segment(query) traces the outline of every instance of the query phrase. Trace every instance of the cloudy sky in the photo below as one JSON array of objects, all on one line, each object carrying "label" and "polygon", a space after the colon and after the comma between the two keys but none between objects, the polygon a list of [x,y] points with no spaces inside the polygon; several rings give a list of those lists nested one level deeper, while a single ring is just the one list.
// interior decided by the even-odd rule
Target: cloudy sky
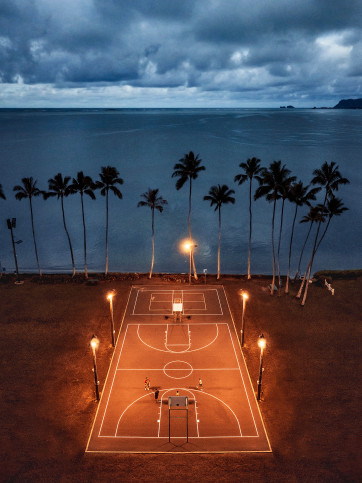
[{"label": "cloudy sky", "polygon": [[362,0],[0,0],[0,107],[274,107],[283,104],[292,104],[297,107],[334,106],[340,98],[362,97]]}]

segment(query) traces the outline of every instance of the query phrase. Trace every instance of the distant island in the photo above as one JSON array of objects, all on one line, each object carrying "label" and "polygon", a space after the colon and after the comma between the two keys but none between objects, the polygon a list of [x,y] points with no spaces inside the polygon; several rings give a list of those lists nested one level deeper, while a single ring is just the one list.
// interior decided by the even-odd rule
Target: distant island
[{"label": "distant island", "polygon": [[338,104],[335,107],[334,105],[334,109],[362,109],[362,98],[358,98],[360,99],[344,99],[340,100]]},{"label": "distant island", "polygon": [[333,107],[313,107],[313,109],[362,109],[362,98],[357,98],[359,99],[343,99],[338,102],[338,104]]}]

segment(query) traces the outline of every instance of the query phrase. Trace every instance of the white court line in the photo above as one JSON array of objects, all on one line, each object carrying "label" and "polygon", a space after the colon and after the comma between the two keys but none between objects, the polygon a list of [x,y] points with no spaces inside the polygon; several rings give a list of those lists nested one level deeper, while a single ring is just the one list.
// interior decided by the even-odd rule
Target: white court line
[{"label": "white court line", "polygon": [[[127,307],[130,300],[133,289],[137,289],[137,292],[133,308],[133,316],[138,300],[139,291],[144,291],[143,287],[139,288],[132,286],[130,291],[126,308],[124,313],[120,331],[121,332],[123,325],[123,321],[127,312]],[[88,451],[89,445],[101,406],[99,403],[87,444],[86,452],[100,452],[98,453],[110,452],[119,453],[119,451]],[[207,436],[203,437],[198,435],[197,437],[189,437],[189,439],[224,439],[241,438],[238,436]],[[110,396],[113,391],[115,376],[114,375],[102,421],[98,437],[101,438],[105,438],[110,437],[100,435],[105,415],[108,409],[108,404]],[[202,368],[203,371],[212,370],[239,370],[245,387],[245,383],[241,373],[238,358],[237,359],[239,368],[216,368],[212,369]],[[271,451],[270,443],[265,428],[263,420],[261,415],[259,406],[257,406],[269,448],[269,451]],[[123,350],[128,328],[127,326],[125,333],[120,354],[118,358],[117,365],[118,366],[121,355]],[[235,334],[236,334],[235,324],[225,292],[224,286],[223,287],[225,298],[228,305],[231,318],[234,324]],[[219,289],[207,289],[203,292],[210,291],[217,291],[217,295],[220,307],[222,311],[219,293],[218,292]],[[113,354],[109,369],[104,386],[104,388],[107,388],[107,381],[110,370],[113,364]],[[210,322],[206,322],[203,324],[193,324],[191,321],[191,325],[215,325],[215,323]],[[259,433],[257,436],[250,436],[244,435],[243,438],[254,438],[259,437]],[[229,327],[229,335],[231,339],[235,354],[235,349]],[[160,324],[153,323],[143,325],[157,325],[164,326],[165,324]],[[246,370],[247,368],[242,350],[240,349],[244,362]],[[129,436],[126,438],[141,439],[137,436]],[[247,372],[250,383],[250,389],[252,385],[249,372]],[[259,453],[262,450],[250,451],[245,450],[244,452],[255,452]],[[139,327],[139,324],[131,323],[126,325],[134,325]],[[173,439],[184,439],[184,437],[173,437]],[[221,314],[205,314],[206,316],[219,315]],[[161,437],[160,439],[168,440],[168,437]],[[115,373],[118,370],[129,370],[127,369],[118,369],[117,367]],[[226,323],[220,323],[220,325],[229,325]],[[197,409],[197,404],[195,399],[195,409]],[[147,439],[156,439],[153,437],[147,437]],[[145,371],[154,370],[158,370],[156,369],[148,369]],[[137,314],[140,315],[151,315],[149,314]],[[131,369],[134,370],[145,370],[143,369]],[[190,289],[188,293],[193,292]],[[251,411],[253,418],[254,418],[253,412]],[[194,369],[198,371],[202,369]],[[250,407],[250,400],[249,402],[249,409]]]},{"label": "white court line", "polygon": [[[269,451],[272,452],[272,450],[267,432],[265,427],[264,422],[259,405],[256,400],[255,394],[253,391],[255,404],[257,405],[257,408],[264,432],[269,447]],[[248,377],[251,389],[253,390],[253,387],[249,371],[248,370],[246,362],[240,343],[239,339],[237,338],[238,341],[241,354]],[[237,334],[235,323],[231,310],[229,303],[224,286],[222,286],[223,291],[224,295],[227,305],[230,316],[233,323],[234,329],[235,334]]]},{"label": "white court line", "polygon": [[[98,436],[100,436],[104,420],[107,410],[110,398],[113,388],[114,381],[117,373],[117,369],[116,371],[115,369],[114,374],[112,381],[111,387],[109,392],[107,401],[105,409],[103,415],[99,431]],[[127,333],[128,329],[128,325],[127,325],[122,345],[117,362],[116,369],[118,368],[119,362],[123,349],[126,338]]]},{"label": "white court line", "polygon": [[118,427],[122,417],[129,408],[134,404],[140,400],[146,397],[148,397],[152,394],[154,394],[154,392],[148,392],[148,393],[141,396],[135,400],[125,408],[118,420],[114,437],[118,437],[116,435],[117,435]]},{"label": "white court line", "polygon": [[221,402],[223,404],[231,411],[235,418],[237,422],[239,428],[240,436],[241,438],[242,436],[242,434],[239,420],[236,415],[234,411],[221,399],[213,395],[202,390],[202,394],[204,394],[214,398]]},{"label": "white court line", "polygon": [[245,383],[241,370],[238,358],[236,353],[235,348],[229,326],[228,325],[228,329],[230,337],[234,352],[237,363],[239,367],[240,376],[243,383],[244,389],[247,399],[250,411],[252,415],[253,420],[255,429],[258,437],[259,435],[253,412],[251,406]]},{"label": "white court line", "polygon": [[[117,371],[161,371],[164,369],[162,368],[117,368]],[[233,368],[205,368],[201,367],[203,368],[195,368],[194,371],[231,371],[236,370],[234,371],[239,371],[239,367]],[[176,371],[183,370],[185,369],[180,368],[182,369],[168,369],[169,371],[173,370]],[[186,361],[181,361],[184,362]]]},{"label": "white court line", "polygon": [[[195,404],[196,406],[196,398],[192,391],[188,389],[184,388],[169,388],[171,389],[166,389],[162,397],[161,398],[161,409],[162,407],[162,399],[168,392],[177,390],[177,389],[191,393],[194,399]],[[161,422],[161,412],[160,414],[159,423],[159,425],[158,436],[160,432]],[[197,428],[197,433],[198,431],[198,424],[196,414],[196,409],[195,411],[195,415]]]},{"label": "white court line", "polygon": [[[204,297],[205,310],[207,310],[205,295],[206,292],[216,292],[218,303],[219,301],[220,313],[212,314],[203,314],[191,312],[185,313],[185,308],[183,308],[183,315],[208,316],[222,316],[224,315],[220,301],[220,298],[218,293],[218,289],[203,289],[198,288],[198,293],[194,290],[168,290],[170,291],[159,289],[161,290],[151,290],[153,289],[146,290],[142,289],[138,289],[132,313],[129,315],[134,316],[164,316],[172,314],[172,302],[174,297],[174,293],[178,292],[182,294],[182,301],[184,304],[183,294],[189,294],[193,293],[202,294]],[[153,293],[160,292],[164,294],[171,294],[171,307],[170,312],[165,313],[161,312],[156,314],[150,312],[154,312],[159,309],[151,309],[151,298],[150,296],[149,308],[149,313],[135,313],[136,306],[138,299],[138,295],[141,290],[142,293],[151,292],[151,297]],[[193,309],[196,310],[204,310],[202,309]]]},{"label": "white court line", "polygon": [[[168,317],[172,316],[172,311],[168,312],[164,312],[150,313],[143,313],[131,314],[131,316],[135,316],[139,317],[141,316],[160,317],[164,317],[168,316]],[[222,313],[216,313],[209,314],[211,313],[204,313],[188,312],[182,315],[186,315],[184,316],[212,317],[216,316],[219,317],[223,315]],[[159,309],[152,309],[153,312],[155,312]],[[193,308],[193,310],[199,310],[194,308]]]},{"label": "white court line", "polygon": [[[185,314],[185,303],[203,302],[204,304],[204,309],[195,309],[195,308],[192,310],[201,310],[205,311],[207,310],[206,305],[205,294],[201,292],[197,292],[193,291],[192,292],[183,290],[182,293],[183,311],[183,315],[187,315],[189,314]],[[184,292],[186,293],[190,293],[198,295],[202,295],[203,299],[204,300],[199,301],[193,300],[195,301],[189,300],[185,301],[184,298]]]},{"label": "white court line", "polygon": [[[86,448],[86,452],[88,452],[88,450],[91,438],[92,437],[96,422],[97,421],[101,406],[101,402],[103,401],[103,396],[104,392],[102,391],[100,399],[93,422],[91,430],[89,436]],[[133,285],[130,290],[128,295],[126,307],[123,313],[123,315],[121,323],[116,340],[116,348],[118,344],[119,337],[121,333],[126,315],[132,292],[133,288]],[[115,350],[114,349],[111,359],[105,380],[104,386],[103,389],[107,387],[108,379],[113,363],[114,358],[115,354]]]},{"label": "white court line", "polygon": [[[135,313],[135,309],[138,298],[138,296],[141,290],[137,290],[137,292],[134,305],[133,310],[133,316]],[[142,291],[143,293],[143,290]]]},{"label": "white court line", "polygon": [[[168,436],[157,437],[155,436],[122,436],[102,435],[98,438],[123,439],[167,439],[168,441]],[[244,439],[249,438],[255,438],[258,436],[240,436],[230,435],[220,436],[214,435],[216,436],[189,436],[189,440],[192,439],[221,439],[240,438]],[[217,451],[198,451],[195,453],[250,453],[248,452],[257,453],[263,453],[268,451],[262,450],[249,451],[247,450],[236,450],[232,451],[224,450]],[[143,453],[150,453],[150,451],[117,451],[119,450],[111,451],[105,450],[103,451],[87,451],[94,453]],[[172,436],[172,439],[185,439],[185,436]],[[166,452],[166,454],[175,454],[170,452]],[[152,453],[160,453],[159,451],[155,451]],[[177,452],[177,454],[185,454],[181,453]]]},{"label": "white court line", "polygon": [[220,309],[221,315],[223,315],[223,312],[221,303],[218,291],[217,289],[216,292],[218,298]]},{"label": "white court line", "polygon": [[[159,352],[173,353],[178,354],[195,352],[201,350],[202,350],[214,343],[215,341],[218,337],[219,333],[218,324],[213,324],[211,325],[216,325],[216,329],[217,329],[215,338],[208,344],[204,346],[200,347],[196,349],[188,349],[184,351],[176,351],[159,349],[159,348],[152,346],[146,343],[141,337],[139,333],[140,326],[142,326],[142,325],[146,327],[151,324],[132,324],[133,325],[137,325],[137,335],[140,341],[146,346],[154,350],[161,351]],[[202,324],[193,324],[196,325],[204,325]]]},{"label": "white court line", "polygon": [[[174,379],[184,379],[188,377],[192,374],[194,370],[192,366],[189,362],[180,360],[175,360],[177,361],[171,361],[165,364],[163,368],[163,373],[168,377]],[[167,375],[167,371],[178,371],[176,370],[187,371],[188,371],[188,374],[185,376],[179,377],[175,377],[168,374]],[[190,367],[186,368],[176,369],[168,368],[166,367],[170,364],[174,364],[178,362],[181,362],[182,364],[186,364]]]},{"label": "white court line", "polygon": [[[176,387],[172,388],[165,389],[161,397],[161,409],[162,407],[162,402],[165,397],[166,400],[166,394],[170,392],[175,390],[184,391],[191,394],[194,399],[195,409],[195,422],[197,429],[198,438],[200,438],[199,431],[198,415],[197,406],[197,399],[194,393],[189,389]],[[118,420],[114,436],[106,436],[112,438],[132,438],[132,436],[117,436],[118,429],[122,418],[128,409],[143,398],[151,396],[155,392],[150,392],[149,394],[143,395],[136,399],[126,407],[120,416]],[[202,391],[202,395],[211,397],[215,399],[225,406],[231,412],[235,419],[239,430],[240,436],[231,436],[241,438],[243,437],[241,429],[239,420],[234,411],[222,399],[204,391]],[[162,412],[160,408],[160,414],[158,422],[158,439],[159,437],[161,424]],[[212,439],[216,437],[223,438],[230,436],[223,435],[221,436],[208,436],[202,438],[207,438]],[[142,439],[147,438],[153,438],[155,437],[138,436],[136,437]]]},{"label": "white court line", "polygon": [[183,344],[168,344],[168,338],[169,324],[167,324],[166,329],[166,336],[165,345],[166,349],[170,350],[171,351],[169,348],[169,346],[187,346],[187,349],[184,351],[175,351],[178,352],[184,352],[189,351],[189,350],[191,346],[191,339],[189,325],[183,325],[183,327],[187,327],[188,335],[188,345],[187,343]]},{"label": "white court line", "polygon": [[[153,322],[151,323],[146,323],[132,322],[134,323],[129,323],[126,325],[131,326],[137,326],[141,325],[146,327],[151,326],[164,326],[168,325],[177,326],[182,327],[180,326],[185,326],[185,324],[178,324],[172,325],[174,324],[158,323]],[[224,322],[197,322],[193,323],[188,321],[187,325],[198,325],[202,326],[211,325],[228,325],[228,323]]]}]

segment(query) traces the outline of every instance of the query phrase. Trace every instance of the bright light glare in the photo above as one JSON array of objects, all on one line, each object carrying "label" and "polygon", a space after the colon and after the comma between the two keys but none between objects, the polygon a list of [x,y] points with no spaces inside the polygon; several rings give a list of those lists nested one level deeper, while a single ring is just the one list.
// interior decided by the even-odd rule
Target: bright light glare
[{"label": "bright light glare", "polygon": [[264,349],[266,346],[266,341],[264,337],[262,336],[261,336],[258,341],[258,346],[262,349]]},{"label": "bright light glare", "polygon": [[191,251],[192,247],[193,241],[188,238],[184,238],[186,239],[182,239],[179,243],[179,249],[182,251],[186,253],[188,253]]},{"label": "bright light glare", "polygon": [[109,293],[107,296],[107,300],[111,301],[113,297],[113,293]]},{"label": "bright light glare", "polygon": [[245,292],[243,292],[242,296],[244,300],[247,300],[249,297],[247,293]]},{"label": "bright light glare", "polygon": [[98,347],[99,341],[96,337],[93,337],[91,340],[90,344],[93,350],[94,348],[94,350]]}]

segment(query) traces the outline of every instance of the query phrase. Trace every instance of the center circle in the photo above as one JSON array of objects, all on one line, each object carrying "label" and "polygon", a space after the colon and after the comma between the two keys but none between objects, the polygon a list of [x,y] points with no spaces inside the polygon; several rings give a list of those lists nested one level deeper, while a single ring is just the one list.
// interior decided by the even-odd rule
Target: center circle
[{"label": "center circle", "polygon": [[182,379],[187,377],[191,375],[193,371],[192,365],[185,361],[175,360],[177,361],[173,361],[169,362],[164,366],[163,371],[165,375],[173,379]]}]

